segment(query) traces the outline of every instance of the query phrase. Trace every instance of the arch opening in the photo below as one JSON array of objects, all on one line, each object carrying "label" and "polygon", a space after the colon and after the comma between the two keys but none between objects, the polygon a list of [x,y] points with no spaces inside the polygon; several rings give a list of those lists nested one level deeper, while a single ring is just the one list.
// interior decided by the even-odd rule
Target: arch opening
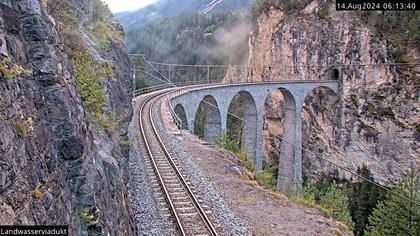
[{"label": "arch opening", "polygon": [[307,182],[311,182],[319,177],[319,172],[330,173],[336,171],[331,166],[327,165],[324,166],[322,161],[316,156],[322,156],[334,147],[340,147],[342,138],[341,137],[340,127],[338,95],[330,88],[324,86],[320,86],[311,90],[306,96],[304,102],[301,117],[302,115],[302,145],[308,151],[302,150],[302,177],[304,186]]},{"label": "arch opening", "polygon": [[199,106],[195,116],[194,133],[200,138],[204,139],[205,141],[212,142],[221,135],[222,128],[221,125],[221,117],[218,105],[214,97],[209,95],[204,97]]},{"label": "arch opening", "polygon": [[252,96],[249,92],[244,91],[240,91],[233,97],[229,105],[227,117],[227,134],[229,138],[238,143],[241,148],[245,151],[249,159],[256,163],[256,154],[257,144],[256,140],[257,134],[257,111],[256,104]]},{"label": "arch opening", "polygon": [[188,130],[188,122],[186,114],[184,107],[180,104],[177,104],[175,107],[174,111],[177,116],[181,121],[181,127],[178,127],[183,130]]},{"label": "arch opening", "polygon": [[270,93],[266,100],[264,108],[264,119],[263,158],[263,170],[271,178],[267,181],[270,187],[276,188],[280,191],[284,192],[293,189],[294,179],[295,146],[296,130],[296,103],[294,97],[288,89],[280,88],[270,92]]}]

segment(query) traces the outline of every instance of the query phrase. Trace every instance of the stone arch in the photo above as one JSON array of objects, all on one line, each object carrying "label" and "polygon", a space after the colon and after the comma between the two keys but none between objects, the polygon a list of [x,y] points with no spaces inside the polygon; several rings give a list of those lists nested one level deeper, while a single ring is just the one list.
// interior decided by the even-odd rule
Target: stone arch
[{"label": "stone arch", "polygon": [[[243,90],[236,93],[229,104],[228,112],[227,117],[227,131],[229,135],[235,139],[240,143],[241,147],[247,154],[249,159],[256,163],[257,127],[257,109],[255,101],[253,97],[249,92]],[[243,120],[237,119],[239,118]]]},{"label": "stone arch", "polygon": [[308,101],[308,99],[311,99],[313,103],[315,98],[317,102],[333,102],[337,101],[338,97],[339,97],[336,91],[332,88],[326,85],[321,85],[323,86],[318,86],[314,87],[307,91],[307,93],[304,98],[304,106]]},{"label": "stone arch", "polygon": [[184,107],[180,104],[177,104],[174,109],[175,114],[177,115],[180,120],[181,118],[181,126],[180,128],[184,130],[188,130],[188,122],[186,114]]},{"label": "stone arch", "polygon": [[211,95],[207,95],[201,101],[196,113],[195,118],[194,130],[197,135],[207,141],[210,142],[214,141],[217,137],[221,135],[222,128],[221,125],[221,116],[217,102],[215,98]]},{"label": "stone arch", "polygon": [[[334,89],[327,86],[316,86],[309,90],[308,90],[303,102],[303,108],[301,113],[302,121],[302,145],[317,155],[302,150],[302,175],[303,179],[313,178],[317,176],[320,171],[327,171],[320,160],[315,156],[322,156],[332,143],[335,146],[341,146],[341,142],[340,119],[337,118],[340,114],[340,110],[338,101],[339,97],[337,93]],[[316,171],[314,168],[316,165]]]},{"label": "stone arch", "polygon": [[[274,154],[277,155],[269,155],[272,153],[265,153],[272,158],[279,158],[272,160],[268,160],[270,164],[278,166],[277,179],[277,189],[283,192],[293,190],[295,173],[294,167],[295,163],[295,156],[296,148],[295,150],[296,130],[296,102],[292,92],[285,88],[281,87],[273,91],[272,90],[266,100],[265,109],[265,117],[266,115],[265,124],[265,137],[270,141],[270,145],[278,145],[273,150],[279,147],[280,151]],[[267,109],[275,110],[273,111],[277,114],[271,114]],[[271,168],[276,166],[265,166],[265,168]],[[275,134],[276,137],[267,133]],[[281,126],[279,127],[273,127],[275,126]]]}]

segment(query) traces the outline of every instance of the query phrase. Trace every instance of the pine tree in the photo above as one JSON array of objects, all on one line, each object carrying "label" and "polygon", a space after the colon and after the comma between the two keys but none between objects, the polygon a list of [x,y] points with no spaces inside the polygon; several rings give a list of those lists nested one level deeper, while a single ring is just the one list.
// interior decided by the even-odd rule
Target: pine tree
[{"label": "pine tree", "polygon": [[[369,225],[364,234],[370,236],[395,235],[399,235],[416,236],[420,235],[420,207],[394,194],[389,193],[384,201],[380,202],[369,217]],[[399,194],[415,202],[420,203],[420,180],[419,171],[413,168],[404,175],[400,184],[394,191]]]},{"label": "pine tree", "polygon": [[[363,232],[368,222],[368,216],[369,216],[379,200],[383,198],[380,188],[367,181],[363,179],[359,179],[358,181],[352,184],[352,190],[349,196],[349,207],[353,221],[355,222],[355,226],[354,233],[357,235],[363,235]],[[357,173],[368,180],[375,181],[368,167],[363,164],[362,168],[358,167]]]},{"label": "pine tree", "polygon": [[348,209],[348,198],[346,194],[341,190],[338,187],[335,181],[334,180],[327,190],[323,195],[320,200],[320,204],[324,207],[331,210],[332,214],[332,217],[342,222],[348,226],[351,231],[354,227],[354,224],[351,218],[350,213]]}]

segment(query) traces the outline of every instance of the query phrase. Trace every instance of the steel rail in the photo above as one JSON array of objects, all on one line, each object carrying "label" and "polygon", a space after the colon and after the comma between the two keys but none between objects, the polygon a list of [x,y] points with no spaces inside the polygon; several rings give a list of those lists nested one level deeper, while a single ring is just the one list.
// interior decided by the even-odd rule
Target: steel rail
[{"label": "steel rail", "polygon": [[165,195],[167,201],[170,207],[171,212],[172,214],[175,218],[176,223],[180,230],[182,235],[186,235],[179,218],[177,214],[173,203],[169,195],[169,193],[163,181],[163,180],[153,156],[151,149],[146,137],[146,133],[143,125],[142,116],[146,104],[156,97],[164,93],[161,93],[154,96],[151,96],[144,101],[140,109],[140,119],[139,119],[141,134],[142,132],[142,137],[145,145],[148,151],[149,156],[153,165],[156,175],[157,175],[160,182]]},{"label": "steel rail", "polygon": [[[158,144],[166,157],[179,180],[197,211],[204,224],[211,235],[216,236],[218,235],[215,228],[210,221],[201,205],[178,168],[169,152],[165,146],[158,132],[152,116],[153,110],[156,104],[160,99],[167,94],[165,92],[150,96],[142,105],[140,111],[140,112],[144,118],[146,104],[151,102],[148,112],[150,113],[146,117],[150,123],[152,128],[153,134],[156,138],[158,140]],[[140,118],[140,127],[144,141],[148,150],[149,156],[152,161],[154,169],[158,176],[160,182],[165,194],[167,201],[170,205],[171,211],[175,218],[182,235],[186,235],[185,229],[182,224],[181,220],[178,214],[175,206],[166,187],[158,166],[155,161],[151,150],[151,146],[148,139],[147,139],[142,118]]]}]

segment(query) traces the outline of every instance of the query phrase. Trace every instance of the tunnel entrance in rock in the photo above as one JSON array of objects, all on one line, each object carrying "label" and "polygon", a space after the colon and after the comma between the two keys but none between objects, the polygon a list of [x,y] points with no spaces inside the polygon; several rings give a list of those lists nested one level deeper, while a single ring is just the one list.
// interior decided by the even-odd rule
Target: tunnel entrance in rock
[{"label": "tunnel entrance in rock", "polygon": [[181,104],[177,104],[179,105],[176,105],[174,111],[177,116],[181,121],[181,127],[178,127],[183,130],[188,130],[188,123],[186,113],[184,108]]},{"label": "tunnel entrance in rock", "polygon": [[340,72],[337,68],[333,68],[330,72],[330,76],[329,76],[331,80],[338,80],[340,76]]},{"label": "tunnel entrance in rock", "polygon": [[227,117],[227,133],[228,137],[239,144],[241,148],[245,151],[249,159],[256,163],[255,156],[256,158],[256,147],[257,125],[257,111],[255,102],[252,96],[249,92],[243,91],[239,91],[233,98],[229,105]]},{"label": "tunnel entrance in rock", "polygon": [[205,141],[212,142],[221,135],[221,117],[218,105],[214,97],[208,95],[202,100],[195,115],[194,133],[200,138],[204,139]]}]

